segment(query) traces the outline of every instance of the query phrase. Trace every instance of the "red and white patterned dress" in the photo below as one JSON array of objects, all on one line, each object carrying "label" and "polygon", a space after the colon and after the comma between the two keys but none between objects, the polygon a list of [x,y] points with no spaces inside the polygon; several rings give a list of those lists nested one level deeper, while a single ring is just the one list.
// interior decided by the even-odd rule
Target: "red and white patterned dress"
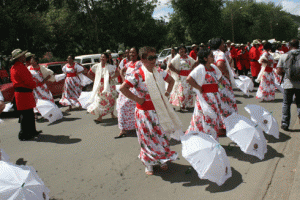
[{"label": "red and white patterned dress", "polygon": [[82,88],[80,84],[81,82],[80,78],[75,74],[81,72],[85,69],[83,67],[75,63],[71,66],[68,64],[65,65],[62,69],[63,72],[67,75],[64,86],[62,97],[59,103],[64,106],[77,106],[77,107],[81,106],[80,102],[78,100],[82,90]]},{"label": "red and white patterned dress", "polygon": [[34,97],[36,102],[39,100],[37,99],[48,100],[54,103],[54,100],[52,94],[45,83],[42,83],[44,79],[42,74],[40,70],[40,67],[36,68],[34,68],[31,66],[28,67],[30,73],[32,74],[33,80],[37,83],[37,87],[34,89],[33,90]]},{"label": "red and white patterned dress", "polygon": [[[276,89],[274,81],[273,64],[271,66],[267,65],[258,89],[256,94],[256,98],[259,99],[266,101],[271,101],[275,99],[275,91]],[[265,50],[261,56],[262,57],[266,57],[269,61],[273,61],[273,56],[269,53],[266,51]]]},{"label": "red and white patterned dress", "polygon": [[216,115],[216,118],[214,118],[204,114],[201,107],[198,96],[196,98],[195,106],[194,111],[189,128],[187,129],[186,134],[191,131],[202,132],[211,135],[214,139],[218,140],[217,134],[220,129],[224,129],[225,126],[222,119],[222,115],[221,102],[220,95],[218,89],[218,76],[216,70],[213,68],[208,70],[202,65],[205,69],[205,76],[200,69],[200,65],[192,71],[190,75],[197,83],[197,84],[201,86],[201,80],[204,80],[202,87],[203,92],[201,94],[203,98],[207,103],[209,105],[210,109],[214,111]]},{"label": "red and white patterned dress", "polygon": [[[219,81],[219,89],[221,100],[222,116],[226,118],[227,117],[231,115],[233,113],[237,113],[238,111],[235,97],[232,86],[230,80],[229,80],[223,75]],[[225,61],[225,65],[227,65],[226,58],[224,52],[218,49],[219,50],[213,51],[215,63],[216,64],[221,61]]]},{"label": "red and white patterned dress", "polygon": [[[165,163],[168,161],[173,161],[177,159],[178,155],[175,151],[171,151],[169,142],[168,137],[164,130],[161,127],[154,107],[149,94],[145,80],[145,76],[142,67],[128,75],[126,79],[126,83],[132,87],[136,88],[137,96],[146,100],[142,105],[137,105],[135,110],[136,124],[137,133],[139,144],[141,145],[141,149],[139,157],[145,166],[151,166]],[[165,71],[159,70],[158,71],[165,81],[169,75]]]},{"label": "red and white patterned dress", "polygon": [[[115,101],[118,95],[116,88],[115,82],[114,80],[110,80],[109,82],[110,86],[109,91],[105,93],[101,93],[104,89],[104,78],[101,79],[101,84],[92,104],[88,106],[87,111],[92,114],[97,116],[101,116],[102,117],[108,114],[113,112],[114,110]],[[109,65],[108,70],[109,68],[109,76],[110,78],[114,76],[117,69],[118,68],[114,65]],[[94,65],[90,70],[94,75],[97,71],[97,67],[101,67],[99,63],[98,65]],[[104,70],[102,70],[102,77],[104,77]]]},{"label": "red and white patterned dress", "polygon": [[[118,106],[117,105],[118,119],[118,125],[120,130],[134,130],[135,128],[135,112],[136,102],[129,99],[120,92],[119,95],[117,102]],[[131,60],[129,63],[127,63],[125,67],[127,68],[126,73],[126,77],[131,74],[134,70],[139,69],[142,65],[141,61],[136,61],[134,64]],[[130,87],[130,91],[134,93],[135,93],[135,89],[131,88]]]},{"label": "red and white patterned dress", "polygon": [[186,79],[190,72],[195,61],[191,58],[190,60],[188,56],[186,58],[180,57],[180,69],[177,70],[180,70],[179,81],[176,88],[173,89],[170,95],[170,103],[175,106],[178,106],[186,108],[188,107],[192,107],[193,103],[194,91],[193,93],[192,87],[191,85],[187,83]]}]

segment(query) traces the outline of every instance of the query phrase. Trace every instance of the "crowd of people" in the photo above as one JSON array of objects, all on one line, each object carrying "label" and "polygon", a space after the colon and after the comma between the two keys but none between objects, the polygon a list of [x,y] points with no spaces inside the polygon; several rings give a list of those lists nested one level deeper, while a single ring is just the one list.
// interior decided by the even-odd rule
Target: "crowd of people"
[{"label": "crowd of people", "polygon": [[[295,39],[290,42],[290,49],[286,49],[278,43],[272,44],[265,41],[254,40],[251,46],[241,44],[236,46],[229,40],[225,42],[222,38],[212,38],[206,48],[203,43],[199,49],[194,44],[189,56],[187,52],[187,48],[183,45],[178,48],[178,54],[173,47],[170,54],[164,62],[167,66],[166,70],[157,67],[157,57],[155,47],[144,47],[140,49],[134,47],[123,52],[119,52],[120,56],[115,66],[109,60],[109,52],[101,54],[100,62],[91,67],[88,76],[92,78],[94,82],[93,88],[88,101],[87,111],[97,117],[94,121],[97,125],[102,122],[102,117],[108,114],[113,118],[118,118],[118,124],[120,131],[118,137],[123,137],[131,130],[136,130],[138,141],[141,147],[139,157],[145,166],[145,174],[153,175],[153,165],[159,165],[163,171],[168,169],[167,161],[175,161],[178,155],[175,151],[171,151],[169,142],[170,136],[179,140],[181,135],[198,132],[209,134],[217,141],[219,137],[226,135],[225,118],[238,112],[235,96],[233,90],[236,74],[250,76],[247,72],[251,71],[252,79],[258,89],[255,97],[264,101],[275,100],[275,89],[281,84],[284,90],[282,129],[287,130],[290,122],[290,107],[295,93],[299,120],[300,118],[300,82],[291,78],[293,73],[287,73],[287,62],[291,59],[291,55],[300,55],[299,46],[299,41]],[[14,63],[11,69],[11,78],[15,91],[16,106],[20,114],[21,129],[19,133],[19,140],[31,140],[41,133],[35,129],[34,109],[38,99],[44,99],[54,102],[53,98],[45,83],[47,81],[55,81],[52,71],[39,66],[38,58],[33,54],[17,49],[12,52],[12,59]],[[63,106],[68,106],[68,112],[75,107],[82,109],[79,100],[82,88],[79,75],[84,71],[83,67],[74,61],[74,56],[70,55],[67,59],[68,63],[61,70],[66,74],[65,83],[61,100],[58,102]],[[190,125],[184,134],[181,122],[172,106],[177,106],[182,113],[194,107],[194,110]],[[114,107],[115,103],[118,115],[114,116]]]}]

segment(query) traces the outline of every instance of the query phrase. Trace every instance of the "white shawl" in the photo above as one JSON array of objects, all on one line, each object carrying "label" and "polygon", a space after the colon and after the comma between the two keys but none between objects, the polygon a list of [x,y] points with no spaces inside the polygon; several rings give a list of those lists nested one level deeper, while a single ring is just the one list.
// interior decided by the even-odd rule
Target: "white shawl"
[{"label": "white shawl", "polygon": [[263,76],[265,73],[265,68],[267,67],[267,63],[263,63],[262,61],[264,60],[268,61],[268,59],[265,55],[264,53],[259,59],[258,61],[261,65],[262,64],[260,72],[256,80],[255,81],[255,82],[260,83],[260,80],[261,82]]},{"label": "white shawl", "polygon": [[[93,88],[92,93],[87,103],[93,103],[95,97],[98,92],[99,89],[102,84],[101,79],[102,78],[104,78],[104,91],[103,89],[102,93],[108,92],[110,87],[109,82],[109,70],[110,64],[106,63],[104,68],[102,68],[102,64],[101,62],[99,63],[95,65],[94,66],[98,67],[96,68],[94,84]],[[102,77],[102,74],[104,74],[104,77]]]},{"label": "white shawl", "polygon": [[182,129],[182,125],[180,120],[176,113],[174,111],[168,100],[165,96],[165,87],[164,81],[155,67],[153,69],[153,73],[149,72],[146,67],[142,64],[142,70],[144,71],[145,77],[145,82],[147,86],[149,93],[150,97],[152,101],[159,119],[159,122],[164,131],[165,131],[169,134],[173,133],[172,137],[179,140],[181,135],[183,134]]}]

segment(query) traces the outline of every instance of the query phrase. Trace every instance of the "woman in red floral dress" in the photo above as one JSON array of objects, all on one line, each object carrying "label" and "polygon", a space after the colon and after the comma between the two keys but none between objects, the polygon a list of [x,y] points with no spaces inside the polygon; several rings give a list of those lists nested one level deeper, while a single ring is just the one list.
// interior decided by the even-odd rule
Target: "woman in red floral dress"
[{"label": "woman in red floral dress", "polygon": [[[164,108],[169,107],[168,111],[172,110],[172,112],[177,116],[167,114],[173,117],[172,119],[178,118],[178,120],[172,120],[172,124],[177,127],[179,119],[172,107],[169,103],[167,98],[163,97],[163,95],[168,96],[170,93],[174,84],[173,78],[166,73],[166,72],[155,67],[156,59],[155,49],[150,47],[145,47],[140,50],[140,56],[144,65],[127,76],[125,81],[119,90],[127,97],[137,103],[135,111],[136,125],[138,140],[141,146],[139,157],[146,167],[145,172],[149,175],[153,175],[153,165],[160,165],[162,170],[167,170],[167,162],[176,160],[178,155],[175,151],[171,151],[169,142],[167,129],[164,126],[165,119],[160,117],[160,111],[154,107],[158,104],[162,104]],[[169,84],[166,92],[162,95],[162,90],[164,89],[164,80]],[[153,91],[152,88],[157,86],[161,89],[157,89],[153,92],[159,92],[160,95],[151,95]],[[156,78],[151,82],[147,82],[149,75]],[[135,88],[137,94],[131,93],[130,88]]]},{"label": "woman in red floral dress", "polygon": [[[195,89],[199,90],[199,92],[196,99],[194,111],[190,125],[186,132],[186,134],[191,131],[202,132],[211,135],[214,139],[218,140],[217,134],[224,134],[224,126],[221,114],[222,113],[220,96],[218,88],[218,80],[221,78],[222,74],[219,69],[215,66],[210,64],[214,63],[214,58],[213,54],[210,49],[200,49],[198,55],[198,60],[200,63],[190,74],[187,79],[188,83]],[[201,106],[209,107],[215,114],[212,116],[206,114]],[[200,100],[198,95],[201,95]]]}]

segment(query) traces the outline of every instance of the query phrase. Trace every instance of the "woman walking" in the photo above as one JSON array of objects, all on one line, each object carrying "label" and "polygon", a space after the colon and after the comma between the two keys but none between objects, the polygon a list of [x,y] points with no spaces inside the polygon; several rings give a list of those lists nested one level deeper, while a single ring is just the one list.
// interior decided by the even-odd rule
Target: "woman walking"
[{"label": "woman walking", "polygon": [[101,123],[102,117],[110,113],[112,118],[117,118],[113,113],[114,109],[115,101],[117,97],[117,93],[115,85],[112,80],[119,76],[118,68],[114,65],[108,64],[109,55],[107,53],[103,53],[100,58],[101,62],[95,65],[90,69],[89,74],[95,75],[94,84],[91,97],[88,101],[91,105],[87,109],[88,112],[94,115],[99,116],[98,118],[94,120],[96,124]]},{"label": "woman walking", "polygon": [[[217,134],[224,134],[224,126],[221,113],[222,113],[220,96],[218,88],[218,84],[219,80],[222,76],[221,72],[216,66],[212,65],[214,62],[214,58],[213,54],[210,49],[200,49],[198,55],[198,60],[200,64],[193,70],[187,78],[187,82],[194,88],[198,90],[195,105],[194,111],[190,125],[186,132],[186,134],[191,131],[202,132],[211,135],[214,139],[218,140]],[[208,114],[204,109],[209,109],[214,113]]]},{"label": "woman walking", "polygon": [[[126,77],[125,81],[122,85],[120,89],[123,94],[130,99],[136,102],[137,104],[135,111],[136,121],[136,125],[138,140],[141,146],[139,157],[146,167],[145,171],[147,175],[153,175],[153,165],[160,165],[162,170],[168,170],[167,162],[176,160],[178,156],[176,152],[170,150],[169,138],[169,134],[175,131],[181,131],[182,126],[180,121],[166,97],[171,91],[174,84],[174,80],[165,71],[159,70],[159,72],[155,66],[157,57],[155,49],[150,47],[143,47],[140,51],[140,57],[142,58],[143,66]],[[164,81],[165,81],[169,84],[166,92],[165,90]],[[135,88],[137,93],[133,94],[130,90],[130,88]]]},{"label": "woman walking", "polygon": [[78,99],[81,93],[82,89],[81,84],[80,86],[81,81],[79,77],[78,78],[78,74],[83,72],[84,68],[78,64],[74,62],[75,57],[73,55],[69,55],[67,59],[68,63],[64,66],[63,66],[62,70],[66,75],[66,77],[62,96],[61,100],[59,102],[61,105],[70,107],[65,111],[69,111],[72,110],[72,106],[77,106],[80,110],[81,106],[81,105]]}]

